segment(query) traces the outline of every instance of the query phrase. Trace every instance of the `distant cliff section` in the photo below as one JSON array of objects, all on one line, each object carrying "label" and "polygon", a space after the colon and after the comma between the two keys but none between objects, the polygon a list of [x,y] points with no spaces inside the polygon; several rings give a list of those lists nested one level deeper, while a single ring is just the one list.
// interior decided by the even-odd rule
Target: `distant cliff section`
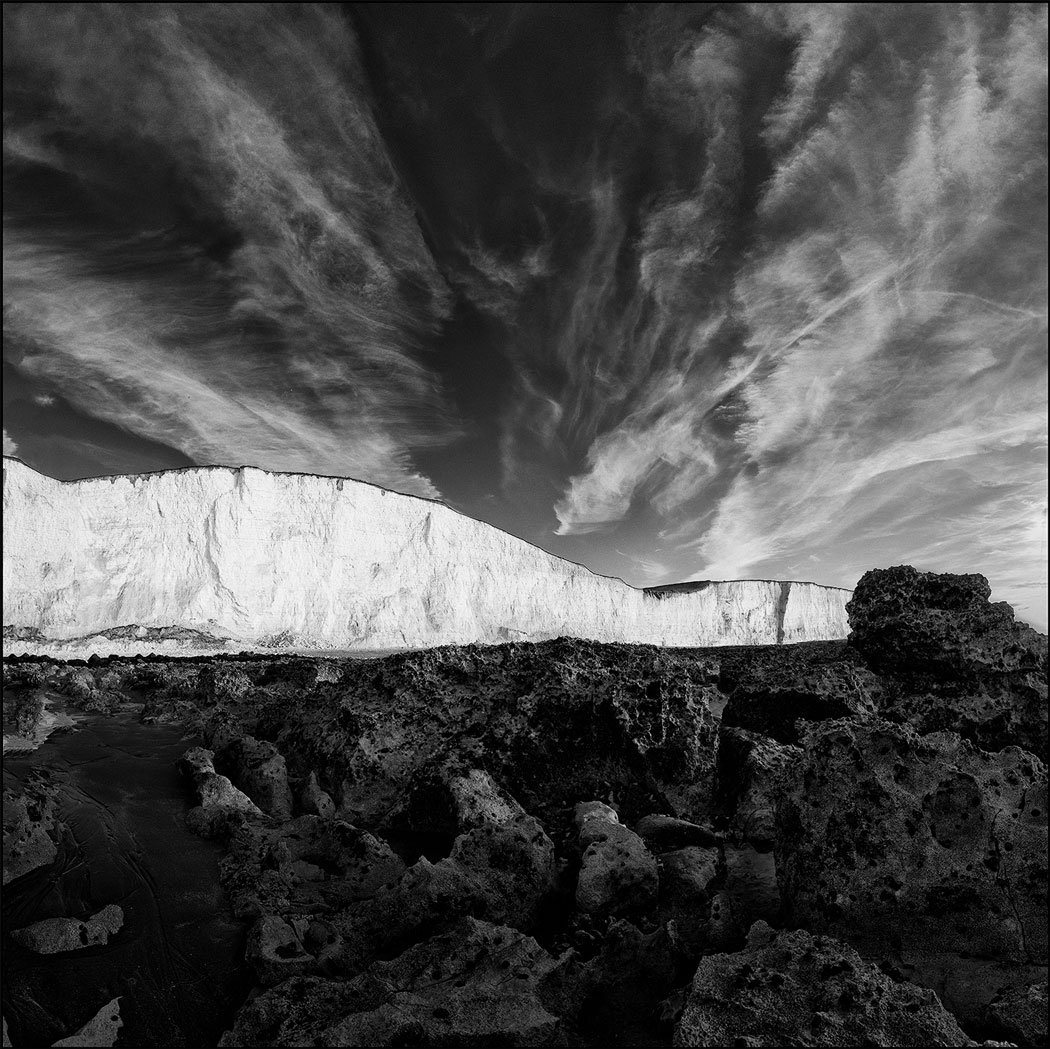
[{"label": "distant cliff section", "polygon": [[678,646],[785,643],[844,638],[849,630],[845,609],[851,591],[798,582],[748,581],[688,583],[642,590],[573,564],[441,504],[347,479],[212,466],[60,483],[7,456],[3,460],[3,611],[5,651],[82,655],[81,649],[103,653],[298,650],[382,650],[559,637]]}]

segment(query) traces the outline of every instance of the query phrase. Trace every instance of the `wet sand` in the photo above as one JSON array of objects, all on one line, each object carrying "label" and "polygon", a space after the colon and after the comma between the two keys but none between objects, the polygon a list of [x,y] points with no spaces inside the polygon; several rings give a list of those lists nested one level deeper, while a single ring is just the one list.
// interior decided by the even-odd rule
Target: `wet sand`
[{"label": "wet sand", "polygon": [[[254,982],[243,962],[246,925],[233,918],[218,879],[219,844],[202,840],[186,830],[183,819],[191,803],[172,763],[196,740],[177,726],[140,724],[135,710],[111,716],[87,715],[74,730],[55,733],[33,753],[5,755],[4,785],[15,789],[31,768],[45,768],[58,788],[59,815],[69,828],[55,863],[9,883],[3,894],[3,1013],[14,1045],[48,1045],[80,1027],[105,1003],[121,995],[121,1044],[151,1046],[214,1046]],[[12,943],[9,932],[42,919],[62,916],[83,918],[114,902],[124,909],[125,925],[106,945],[58,955],[39,956]]]}]

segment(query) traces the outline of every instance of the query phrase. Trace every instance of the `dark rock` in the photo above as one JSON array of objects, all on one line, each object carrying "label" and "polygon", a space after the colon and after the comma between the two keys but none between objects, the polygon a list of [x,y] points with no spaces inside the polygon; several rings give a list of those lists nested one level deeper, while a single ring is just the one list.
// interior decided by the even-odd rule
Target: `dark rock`
[{"label": "dark rock", "polygon": [[695,950],[707,941],[708,924],[711,900],[724,883],[726,871],[720,849],[688,846],[683,848],[663,853],[658,858],[659,878],[660,914],[666,920],[673,921],[684,942]]},{"label": "dark rock", "polygon": [[666,815],[652,814],[644,817],[635,824],[634,829],[652,851],[660,851],[670,849],[678,849],[688,846],[708,847],[720,844],[721,837],[709,829],[691,822]]},{"label": "dark rock", "polygon": [[278,819],[289,819],[292,814],[292,796],[285,759],[272,743],[258,740],[249,735],[235,739],[219,751],[219,767],[225,770],[233,781],[244,791],[261,810]]},{"label": "dark rock", "polygon": [[762,921],[752,926],[746,949],[736,954],[719,954],[702,958],[674,1036],[675,1046],[873,1046],[975,1046],[931,992],[893,981],[842,943],[802,931],[776,933]]},{"label": "dark rock", "polygon": [[801,752],[798,747],[779,743],[768,737],[739,728],[723,727],[719,734],[719,746],[713,795],[715,812],[727,823],[731,834],[763,851],[772,849],[775,839],[774,805],[780,791],[779,782],[784,771]]},{"label": "dark rock", "polygon": [[334,818],[336,811],[336,806],[330,795],[320,788],[317,777],[315,772],[311,771],[306,783],[303,787],[300,798],[301,807],[304,813],[317,815],[326,818]]},{"label": "dark rock", "polygon": [[337,796],[341,815],[358,826],[375,827],[391,819],[402,807],[411,778],[440,754],[454,754],[475,767],[483,767],[548,829],[581,797],[614,797],[628,820],[659,810],[688,818],[706,813],[717,723],[709,704],[717,697],[717,665],[712,659],[648,646],[610,645],[563,639],[536,644],[450,647],[392,656],[380,661],[347,661],[336,684],[318,684],[300,694],[257,706],[253,716],[276,732],[287,730],[282,740],[343,785]]},{"label": "dark rock", "polygon": [[410,948],[393,961],[377,962],[355,979],[343,982],[312,978],[291,979],[253,999],[240,1011],[234,1029],[222,1038],[222,1046],[314,1045],[349,1046],[443,1045],[448,1046],[552,1046],[569,1044],[559,1018],[548,1012],[539,996],[540,984],[557,963],[533,940],[513,930],[465,917],[448,929]]},{"label": "dark rock", "polygon": [[43,778],[28,779],[20,793],[5,789],[3,793],[3,885],[36,869],[53,863],[57,856],[57,843],[65,826],[56,818],[55,791]]},{"label": "dark rock", "polygon": [[309,927],[310,919],[306,917],[287,919],[273,915],[263,915],[255,923],[248,935],[245,953],[246,960],[255,970],[262,986],[272,986],[292,977],[306,974],[316,971],[318,964],[315,955],[320,952],[309,952],[303,941]]},{"label": "dark rock", "polygon": [[883,689],[878,679],[869,669],[847,660],[808,666],[797,662],[781,666],[758,666],[737,684],[729,698],[722,715],[722,725],[742,728],[790,744],[798,743],[797,721],[817,721],[848,717],[866,718],[875,715]]},{"label": "dark rock", "polygon": [[916,735],[912,730],[886,722],[839,722],[816,725],[803,740],[803,753],[787,770],[777,811],[777,874],[790,921],[846,939],[870,958],[897,957],[914,981],[935,988],[952,1012],[971,1023],[1000,987],[1032,982],[1047,965],[1046,767],[1038,758],[1015,747],[989,755],[953,734]]},{"label": "dark rock", "polygon": [[306,814],[277,826],[256,821],[242,824],[230,838],[228,855],[221,863],[223,883],[238,917],[255,918],[265,914],[326,913],[375,896],[381,889],[395,885],[405,872],[405,865],[385,842],[344,822]]},{"label": "dark rock", "polygon": [[1047,637],[1016,621],[1008,603],[989,603],[990,589],[984,576],[928,573],[904,566],[866,572],[847,607],[851,628],[850,641],[876,671],[894,682],[881,706],[885,717],[909,723],[920,732],[955,731],[988,751],[1014,744],[1044,756],[1047,749]]},{"label": "dark rock", "polygon": [[11,931],[11,938],[22,947],[40,954],[51,954],[77,950],[92,946],[105,945],[113,934],[117,933],[123,925],[124,913],[118,905],[109,905],[84,921],[70,918],[55,918],[42,920],[22,929]]},{"label": "dark rock", "polygon": [[[617,919],[611,923],[594,958],[578,970],[574,994],[561,1002],[589,1043],[596,1045],[652,1045],[652,1036],[659,1019],[660,1004],[672,990],[678,977],[679,946],[673,932],[665,924],[646,934],[628,921]],[[547,978],[547,987],[558,974],[551,973]]]},{"label": "dark rock", "polygon": [[200,803],[187,814],[187,823],[193,831],[203,837],[217,837],[228,833],[243,822],[245,818],[262,817],[263,813],[255,805],[250,798],[233,785],[227,777],[216,772],[213,764],[214,752],[198,747],[190,749],[177,763],[178,770],[191,782]]},{"label": "dark rock", "polygon": [[614,811],[598,801],[577,805],[576,818],[580,828],[579,843],[583,853],[576,891],[576,904],[579,909],[594,914],[623,914],[651,909],[657,902],[659,882],[657,862],[639,836],[620,823]]},{"label": "dark rock", "polygon": [[1048,990],[1046,981],[1026,987],[1012,988],[998,995],[987,1007],[985,1026],[1016,1045],[1024,1047],[1045,1047],[1050,1041],[1048,1034]]}]

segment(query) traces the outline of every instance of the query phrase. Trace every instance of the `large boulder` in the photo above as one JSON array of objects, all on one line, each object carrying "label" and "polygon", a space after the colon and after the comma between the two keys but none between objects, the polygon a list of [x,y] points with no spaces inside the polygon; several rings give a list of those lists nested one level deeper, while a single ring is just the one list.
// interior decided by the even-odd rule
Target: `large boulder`
[{"label": "large boulder", "polygon": [[803,740],[803,753],[786,771],[777,808],[777,875],[788,916],[794,923],[848,940],[869,958],[892,958],[916,981],[935,988],[955,1014],[974,1020],[1000,987],[1044,979],[1047,956],[1047,769],[1038,758],[1015,747],[990,755],[952,733],[919,736],[910,729],[882,721],[863,723],[840,721],[816,725]]},{"label": "large boulder", "polygon": [[725,882],[725,862],[719,849],[697,846],[688,846],[665,852],[658,856],[660,916],[666,920],[672,921],[685,944],[695,952],[706,940],[711,901]]},{"label": "large boulder", "polygon": [[1014,744],[1045,756],[1047,745],[1047,636],[1018,621],[1006,602],[990,603],[990,588],[985,577],[976,574],[960,575],[921,572],[907,565],[864,573],[847,607],[851,628],[850,643],[860,651],[874,670],[890,679],[891,685],[881,705],[884,716],[910,724],[921,732],[952,730],[990,751]]},{"label": "large boulder", "polygon": [[344,982],[313,978],[290,979],[253,999],[240,1010],[234,1029],[222,1038],[222,1046],[326,1045],[331,1046],[385,1046],[408,1045],[461,1046],[537,1046],[569,1044],[559,1018],[545,1009],[539,990],[556,963],[535,941],[515,931],[467,917],[411,948],[392,961],[377,962],[355,979]]},{"label": "large boulder", "polygon": [[847,946],[828,937],[814,937],[804,930],[776,933],[762,921],[752,927],[746,948],[738,953],[709,955],[700,961],[673,1043],[677,1046],[974,1046],[931,991],[895,982]]},{"label": "large boulder", "polygon": [[579,829],[579,845],[583,851],[576,891],[576,906],[589,914],[617,914],[634,913],[651,909],[657,902],[659,883],[658,864],[639,835],[621,824],[615,811],[599,801],[577,805],[576,818]]},{"label": "large boulder", "polygon": [[56,842],[60,840],[65,825],[57,819],[55,802],[56,790],[42,777],[28,779],[20,792],[5,789],[3,794],[2,876],[4,885],[13,880],[41,867],[47,866],[54,862],[58,854]]}]

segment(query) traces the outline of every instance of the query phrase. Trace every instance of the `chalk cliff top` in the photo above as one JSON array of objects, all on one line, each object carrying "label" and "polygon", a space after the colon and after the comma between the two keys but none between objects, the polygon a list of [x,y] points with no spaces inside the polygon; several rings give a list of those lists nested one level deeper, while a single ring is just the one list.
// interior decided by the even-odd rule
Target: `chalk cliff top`
[{"label": "chalk cliff top", "polygon": [[434,500],[400,494],[357,480],[239,467],[201,467],[65,481],[45,477],[14,457],[4,457],[4,619],[6,636],[37,634],[53,643],[130,627],[197,631],[228,647],[360,650],[571,635],[596,639],[678,645],[759,643],[844,637],[846,589],[765,580],[699,581],[640,590],[553,555]]}]

